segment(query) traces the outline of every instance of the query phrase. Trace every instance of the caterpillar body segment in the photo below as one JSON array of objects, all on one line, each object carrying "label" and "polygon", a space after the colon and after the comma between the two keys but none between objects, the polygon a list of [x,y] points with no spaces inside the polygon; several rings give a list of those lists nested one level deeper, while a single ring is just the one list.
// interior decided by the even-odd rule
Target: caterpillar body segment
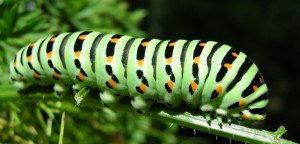
[{"label": "caterpillar body segment", "polygon": [[[232,118],[253,121],[261,121],[265,119],[265,110],[268,103],[267,93],[268,89],[256,65],[243,53],[235,50],[229,46],[214,41],[192,40],[164,40],[140,38],[135,38],[128,36],[116,34],[107,34],[95,32],[79,31],[81,32],[64,33],[40,39],[26,46],[19,51],[10,66],[11,78],[19,92],[32,85],[36,84],[44,86],[54,84],[54,90],[57,95],[64,95],[71,86],[76,93],[89,87],[100,89],[100,97],[104,104],[111,105],[115,103],[122,97],[130,96],[133,107],[140,111],[147,111],[154,102],[158,102],[166,104],[169,108],[176,107],[185,102],[192,108],[196,108],[205,114],[207,121],[211,119],[213,113],[217,113],[217,118],[220,124],[224,116],[230,122]],[[88,91],[84,94],[88,95]]]},{"label": "caterpillar body segment", "polygon": [[175,107],[181,104],[182,100],[181,88],[182,78],[182,69],[180,56],[185,43],[188,42],[185,40],[179,40],[175,41],[164,41],[160,46],[157,55],[157,62],[156,66],[157,70],[156,74],[157,80],[156,79],[158,95],[161,100],[168,106],[171,107]]},{"label": "caterpillar body segment", "polygon": [[129,44],[127,48],[128,55],[135,55],[133,56],[128,56],[127,65],[127,76],[128,80],[127,82],[130,96],[134,96],[131,102],[134,107],[140,110],[144,110],[149,108],[154,101],[157,101],[158,97],[156,81],[155,77],[156,73],[155,71],[157,67],[153,64],[157,62],[153,60],[155,53],[159,48],[159,44],[163,41],[155,39],[148,39],[140,38],[138,39],[132,39],[132,40],[129,52]]},{"label": "caterpillar body segment", "polygon": [[104,92],[99,94],[104,103],[108,105],[114,104],[122,96],[129,95],[127,84],[127,79],[125,78],[126,68],[122,62],[123,53],[125,49],[125,44],[132,38],[128,36],[117,35],[113,34],[105,34],[102,38],[98,40],[98,46],[95,44],[97,46],[95,52],[96,52],[95,57],[95,63],[94,63],[96,75],[97,83],[98,87]]}]

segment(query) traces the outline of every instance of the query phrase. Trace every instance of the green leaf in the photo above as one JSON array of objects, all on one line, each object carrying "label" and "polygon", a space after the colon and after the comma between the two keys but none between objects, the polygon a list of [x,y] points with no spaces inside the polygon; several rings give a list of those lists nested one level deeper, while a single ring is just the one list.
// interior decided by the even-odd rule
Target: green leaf
[{"label": "green leaf", "polygon": [[[16,24],[17,18],[18,5],[16,5],[18,4],[14,5],[7,10],[3,13],[3,20],[1,21],[0,38],[11,34],[13,32],[15,24]],[[5,9],[7,9],[6,7]]]}]

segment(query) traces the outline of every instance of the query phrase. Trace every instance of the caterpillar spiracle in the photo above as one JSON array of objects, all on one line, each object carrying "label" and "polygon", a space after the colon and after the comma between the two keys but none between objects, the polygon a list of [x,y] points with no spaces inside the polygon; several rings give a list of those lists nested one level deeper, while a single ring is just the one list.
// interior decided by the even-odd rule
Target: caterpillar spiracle
[{"label": "caterpillar spiracle", "polygon": [[141,38],[134,38],[129,36],[116,34],[106,34],[97,32],[79,31],[81,32],[63,33],[40,39],[27,45],[18,52],[10,65],[11,78],[18,91],[24,90],[30,86],[35,84],[43,86],[54,84],[54,92],[58,95],[64,95],[71,86],[76,91],[86,87],[96,88],[100,90],[100,98],[104,104],[110,105],[116,102],[123,96],[130,96],[132,106],[139,111],[146,111],[155,102],[166,104],[169,107],[176,107],[185,102],[191,107],[199,109],[199,113],[202,112],[208,121],[212,118],[211,113],[214,113],[230,122],[232,118],[250,121],[261,121],[265,119],[268,100],[267,96],[268,90],[263,78],[257,67],[244,53],[234,50],[230,46],[213,41],[195,40],[165,40]]}]

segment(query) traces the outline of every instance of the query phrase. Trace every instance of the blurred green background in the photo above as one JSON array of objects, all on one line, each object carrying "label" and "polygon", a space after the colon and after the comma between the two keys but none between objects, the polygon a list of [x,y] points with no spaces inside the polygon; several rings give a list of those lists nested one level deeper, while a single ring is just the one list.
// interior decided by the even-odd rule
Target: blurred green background
[{"label": "blurred green background", "polygon": [[[256,126],[273,132],[281,125],[285,126],[288,131],[284,138],[300,143],[299,104],[300,96],[298,92],[299,71],[300,37],[300,0],[294,0],[285,1],[279,0],[268,1],[252,0],[233,1],[199,0],[151,0],[147,1],[135,0],[91,0],[79,1],[47,0],[0,0],[0,85],[9,83],[8,72],[8,63],[19,49],[26,44],[39,38],[53,34],[67,31],[88,30],[126,34],[132,36],[165,39],[199,39],[212,40],[228,44],[245,53],[256,63],[261,71],[270,90],[269,97],[270,101],[267,118],[264,122]],[[218,137],[217,141],[215,135],[199,132],[198,130],[194,135],[194,130],[137,116],[133,114],[112,111],[108,109],[101,109],[86,107],[77,107],[73,103],[59,102],[37,102],[25,103],[21,101],[15,102],[0,102],[0,142],[6,143],[10,142],[23,143],[57,143],[59,131],[61,112],[66,111],[65,143],[101,143],[105,142],[118,144],[125,143],[180,143],[184,144],[193,143],[229,143],[228,139]]]}]

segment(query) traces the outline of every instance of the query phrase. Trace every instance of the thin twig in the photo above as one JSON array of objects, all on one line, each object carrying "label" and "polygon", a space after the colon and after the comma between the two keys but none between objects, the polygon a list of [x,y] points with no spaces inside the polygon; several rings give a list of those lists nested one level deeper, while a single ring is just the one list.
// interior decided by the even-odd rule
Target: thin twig
[{"label": "thin twig", "polygon": [[[155,105],[147,112],[142,115],[163,121],[169,122],[188,127],[213,134],[231,139],[248,143],[275,144],[294,144],[296,143],[280,138],[282,134],[286,131],[283,126],[279,127],[279,128],[276,132],[272,132],[250,128],[243,126],[235,124],[223,124],[221,128],[215,119],[211,121],[210,126],[207,122],[206,119],[196,112],[191,110],[187,110],[184,108],[179,108],[171,109],[166,107],[162,105]],[[40,87],[37,92],[36,89],[32,89],[29,94],[25,95],[20,95],[13,90],[14,89],[12,85],[0,85],[0,101],[14,101],[22,99],[24,102],[41,101],[65,101],[74,102],[74,97],[72,94],[59,98],[54,96],[49,88],[46,88],[43,90]],[[116,110],[129,112],[132,113],[136,113],[135,109],[130,105],[130,101],[126,99],[123,99],[115,105],[112,109]],[[86,97],[80,105],[84,105],[100,107],[102,106],[100,99],[96,100],[91,97]],[[62,115],[62,126],[63,124],[63,119],[64,115]],[[43,91],[43,93],[39,92]]]}]

